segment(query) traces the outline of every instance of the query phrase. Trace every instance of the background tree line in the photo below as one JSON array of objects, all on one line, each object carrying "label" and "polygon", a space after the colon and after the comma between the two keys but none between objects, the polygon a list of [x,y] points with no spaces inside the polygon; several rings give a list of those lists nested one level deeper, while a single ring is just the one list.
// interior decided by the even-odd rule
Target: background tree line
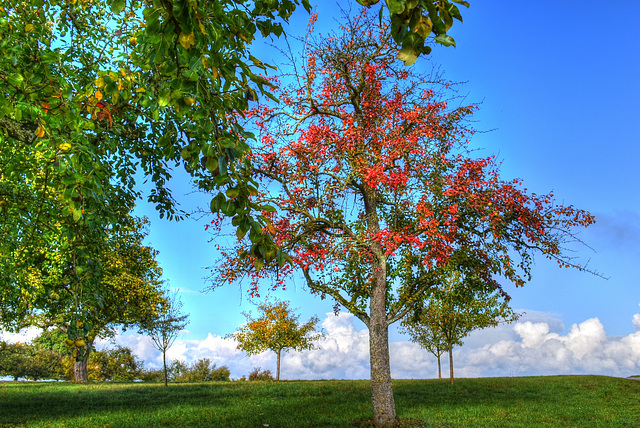
[{"label": "background tree line", "polygon": [[[65,345],[64,340],[65,334],[57,330],[43,332],[30,343],[14,343],[0,342],[0,376],[9,376],[15,381],[19,379],[35,380],[58,380],[69,381],[74,380],[75,359],[73,355],[74,345]],[[106,381],[129,382],[136,380],[148,382],[164,382],[164,369],[154,369],[145,367],[144,363],[127,347],[117,346],[113,348],[90,352],[87,362],[88,381]],[[219,367],[206,357],[190,364],[179,360],[170,361],[167,368],[168,380],[172,382],[193,382],[230,381],[230,369],[224,365]]]}]

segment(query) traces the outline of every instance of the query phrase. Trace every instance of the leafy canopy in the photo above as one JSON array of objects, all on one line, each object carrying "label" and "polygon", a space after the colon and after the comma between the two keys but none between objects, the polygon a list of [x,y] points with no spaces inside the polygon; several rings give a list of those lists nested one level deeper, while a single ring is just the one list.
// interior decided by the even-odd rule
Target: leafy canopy
[{"label": "leafy canopy", "polygon": [[[495,158],[470,158],[468,144],[473,132],[466,122],[477,106],[450,107],[450,83],[431,76],[415,74],[398,65],[388,28],[369,16],[362,15],[344,24],[339,34],[313,40],[305,47],[306,57],[296,81],[278,93],[281,104],[262,103],[248,113],[261,137],[251,155],[253,174],[260,182],[260,193],[250,198],[264,207],[263,214],[271,224],[261,232],[272,237],[281,249],[270,263],[265,263],[262,243],[246,236],[241,225],[237,231],[237,246],[224,250],[221,263],[214,268],[214,288],[249,276],[252,294],[260,293],[260,279],[273,276],[275,285],[284,286],[284,279],[297,270],[304,275],[311,290],[329,296],[368,324],[369,301],[375,287],[383,287],[388,324],[402,318],[429,289],[441,287],[453,271],[475,277],[501,291],[500,275],[521,286],[529,279],[533,254],[540,253],[566,266],[579,267],[565,255],[565,244],[574,240],[573,228],[591,225],[594,217],[582,210],[557,204],[551,195],[531,194],[521,187],[521,179],[501,180]],[[221,217],[211,223],[221,228]]]},{"label": "leafy canopy", "polygon": [[316,334],[316,327],[319,321],[317,317],[313,317],[307,322],[301,325],[299,321],[299,316],[295,314],[286,301],[272,303],[266,302],[258,306],[259,317],[253,319],[249,313],[244,313],[247,323],[231,336],[238,342],[238,348],[251,355],[271,350],[277,353],[288,348],[298,351],[313,348],[313,343],[320,338],[322,334]]},{"label": "leafy canopy", "polygon": [[415,310],[402,320],[402,327],[409,333],[411,340],[437,356],[455,346],[461,346],[463,338],[476,329],[482,329],[516,321],[520,316],[509,307],[508,302],[490,286],[483,289],[483,284],[476,284],[477,278],[467,277],[454,273],[442,286],[425,297],[424,301],[417,304]]}]

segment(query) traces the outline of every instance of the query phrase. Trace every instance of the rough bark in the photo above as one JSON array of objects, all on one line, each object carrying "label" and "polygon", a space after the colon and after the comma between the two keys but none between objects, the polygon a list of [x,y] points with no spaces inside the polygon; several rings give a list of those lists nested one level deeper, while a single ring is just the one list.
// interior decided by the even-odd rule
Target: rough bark
[{"label": "rough bark", "polygon": [[375,425],[381,427],[394,426],[396,415],[390,370],[388,335],[388,328],[385,305],[386,275],[383,268],[376,273],[376,284],[371,295],[369,331],[370,343],[370,354],[372,401]]},{"label": "rough bark", "polygon": [[86,356],[82,361],[74,361],[74,382],[80,383],[84,383],[88,382],[87,360]]},{"label": "rough bark", "polygon": [[450,382],[453,386],[454,382],[454,373],[453,364],[452,347],[450,346],[448,350],[449,356],[449,366],[450,378]]},{"label": "rough bark", "polygon": [[82,361],[74,361],[74,382],[80,383],[84,383],[88,382],[88,375],[87,364],[89,356],[92,346],[92,342],[90,343],[85,343],[84,348],[84,357]]},{"label": "rough bark", "polygon": [[438,379],[442,379],[441,366],[441,357],[439,356],[437,356],[438,370]]},{"label": "rough bark", "polygon": [[33,123],[26,124],[14,120],[7,117],[0,117],[0,129],[2,129],[11,137],[17,140],[25,143],[31,145],[35,141],[36,135],[35,130],[37,129],[37,125]]}]

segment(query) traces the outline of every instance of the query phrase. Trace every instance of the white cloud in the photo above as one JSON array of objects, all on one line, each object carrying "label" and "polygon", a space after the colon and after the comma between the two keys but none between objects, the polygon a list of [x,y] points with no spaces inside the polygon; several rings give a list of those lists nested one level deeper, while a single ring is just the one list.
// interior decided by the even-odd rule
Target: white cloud
[{"label": "white cloud", "polygon": [[0,340],[9,343],[22,343],[29,342],[36,337],[42,333],[42,329],[35,327],[29,327],[21,330],[17,333],[11,333],[0,329]]},{"label": "white cloud", "polygon": [[[607,336],[604,327],[597,317],[572,325],[567,331],[556,315],[539,312],[529,312],[517,323],[474,332],[466,339],[464,346],[453,349],[455,374],[459,377],[570,374],[595,374],[625,377],[640,374],[640,314],[633,315],[632,321],[638,331],[626,336]],[[337,316],[328,313],[322,323],[326,336],[317,343],[318,349],[283,354],[281,377],[285,379],[365,379],[369,377],[369,344],[368,331],[352,315],[342,313]],[[276,355],[270,351],[254,356],[248,356],[237,349],[237,343],[232,339],[209,334],[204,340],[192,340],[181,336],[169,350],[168,359],[180,359],[190,362],[207,357],[219,366],[225,365],[230,368],[232,377],[237,378],[248,374],[254,366],[276,371]],[[436,358],[417,345],[401,337],[389,345],[393,378],[432,378],[437,376]],[[129,347],[144,361],[146,366],[159,368],[162,364],[162,354],[153,347],[149,338],[132,334],[122,334],[115,337],[115,343]],[[448,358],[446,354],[442,357],[443,376],[448,372]],[[97,347],[113,346],[108,341],[98,341]],[[15,337],[4,334],[3,338]]]},{"label": "white cloud", "polygon": [[635,330],[640,330],[640,313],[636,314],[635,313],[632,320],[634,327],[637,329]]}]

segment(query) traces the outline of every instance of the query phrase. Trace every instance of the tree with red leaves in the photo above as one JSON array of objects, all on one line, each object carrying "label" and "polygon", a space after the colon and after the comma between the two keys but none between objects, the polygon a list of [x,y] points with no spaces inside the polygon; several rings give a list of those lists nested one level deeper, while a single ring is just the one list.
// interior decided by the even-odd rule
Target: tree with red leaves
[{"label": "tree with red leaves", "polygon": [[[273,277],[275,286],[284,288],[285,277],[301,272],[311,290],[323,297],[329,296],[365,323],[369,330],[372,396],[375,423],[379,426],[392,425],[396,418],[389,363],[388,326],[404,317],[429,290],[440,288],[452,272],[480,279],[484,287],[489,285],[502,293],[497,277],[505,278],[520,286],[530,277],[532,255],[537,252],[557,261],[563,266],[579,266],[565,256],[563,243],[576,239],[571,230],[594,223],[590,213],[554,203],[551,195],[530,194],[521,188],[519,180],[501,181],[494,157],[480,159],[470,158],[467,138],[474,133],[464,123],[476,106],[449,107],[442,95],[450,86],[412,73],[396,60],[396,51],[386,28],[373,18],[363,15],[348,22],[338,36],[308,41],[305,46],[306,60],[293,87],[278,94],[281,105],[263,104],[248,113],[259,129],[259,144],[252,148],[253,174],[261,188],[250,196],[255,206],[263,206],[262,225],[239,218],[232,220],[237,229],[237,247],[223,251],[223,260],[214,270],[214,287],[249,277],[251,296],[259,295],[261,278]],[[271,250],[246,234],[249,229],[271,235],[279,249]],[[220,226],[220,218],[211,223]]]}]

